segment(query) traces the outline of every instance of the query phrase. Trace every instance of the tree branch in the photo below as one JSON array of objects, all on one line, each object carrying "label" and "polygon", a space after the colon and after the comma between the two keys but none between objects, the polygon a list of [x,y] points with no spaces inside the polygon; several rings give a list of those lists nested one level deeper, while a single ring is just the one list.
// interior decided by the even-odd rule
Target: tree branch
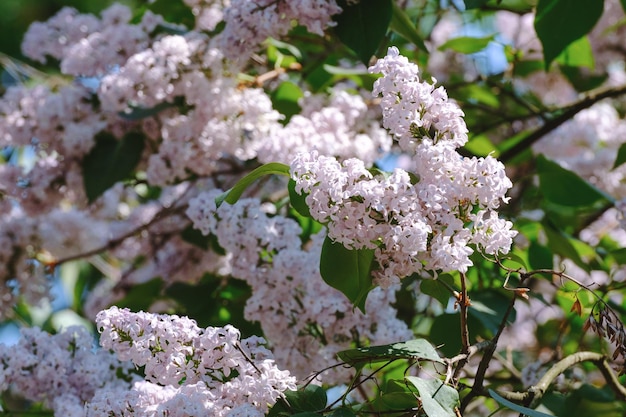
[{"label": "tree branch", "polygon": [[609,88],[590,93],[582,99],[566,108],[562,113],[551,119],[528,135],[518,143],[509,149],[501,153],[498,159],[504,162],[509,161],[519,153],[525,150],[537,141],[573,117],[579,112],[606,98],[616,97],[621,95],[626,94],[626,84],[617,88]]},{"label": "tree branch", "polygon": [[575,353],[566,357],[552,366],[535,385],[531,386],[524,392],[498,392],[499,395],[511,401],[521,402],[533,408],[538,404],[554,380],[567,369],[576,364],[584,362],[591,362],[599,368],[607,383],[613,390],[620,401],[626,401],[626,387],[622,386],[610,366],[607,359],[604,355],[598,353],[585,351]]}]

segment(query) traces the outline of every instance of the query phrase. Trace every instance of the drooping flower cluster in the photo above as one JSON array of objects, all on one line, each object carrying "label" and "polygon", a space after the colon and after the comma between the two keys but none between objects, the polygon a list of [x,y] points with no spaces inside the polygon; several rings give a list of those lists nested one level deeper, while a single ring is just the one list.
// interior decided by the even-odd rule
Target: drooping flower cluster
[{"label": "drooping flower cluster", "polygon": [[[279,370],[276,366],[271,352],[262,345],[266,342],[260,337],[252,337],[241,340],[239,331],[230,325],[223,328],[209,327],[205,329],[199,328],[193,320],[183,317],[145,313],[133,313],[127,310],[113,307],[100,313],[96,320],[101,336],[100,343],[104,348],[113,350],[121,360],[130,360],[137,366],[145,366],[146,383],[137,384],[125,396],[114,390],[103,394],[88,406],[88,416],[125,415],[205,415],[224,416],[235,415],[243,409],[253,411],[251,415],[263,415],[285,390],[296,390],[295,379],[286,371]],[[152,398],[154,402],[150,403],[147,398]]]},{"label": "drooping flower cluster", "polygon": [[[395,288],[373,290],[366,301],[366,315],[355,309],[343,294],[327,285],[320,276],[319,261],[324,234],[316,234],[304,248],[300,239],[301,229],[295,221],[278,215],[274,216],[255,199],[244,199],[231,206],[226,204],[216,207],[215,198],[220,192],[216,190],[201,194],[191,201],[187,213],[196,227],[204,233],[216,236],[220,245],[230,254],[231,276],[245,280],[252,288],[252,297],[246,302],[245,313],[246,319],[260,322],[265,336],[271,343],[277,362],[301,378],[307,377],[311,371],[307,363],[316,363],[322,368],[336,363],[335,353],[350,348],[352,342],[382,344],[409,339],[413,336],[407,325],[396,317],[397,311],[391,305],[395,300]],[[325,383],[344,382],[350,377],[349,369],[336,368],[321,376]]]},{"label": "drooping flower cluster", "polygon": [[384,76],[375,82],[374,94],[382,94],[383,123],[398,140],[402,150],[411,156],[411,173],[398,169],[389,175],[370,173],[361,160],[349,159],[340,164],[335,159],[319,155],[315,152],[301,154],[291,163],[291,176],[297,183],[295,191],[306,194],[306,201],[315,219],[328,225],[330,237],[347,247],[355,249],[365,248],[374,249],[378,267],[376,274],[380,284],[386,286],[400,278],[421,271],[466,271],[472,263],[469,257],[476,248],[489,255],[507,254],[516,232],[511,230],[511,222],[500,219],[495,211],[506,200],[505,194],[511,183],[505,174],[503,165],[490,156],[483,158],[463,158],[455,150],[468,140],[462,111],[448,99],[445,90],[419,80],[418,67],[399,55],[397,48],[390,48],[388,55],[369,69],[373,72],[382,72]]},{"label": "drooping flower cluster", "polygon": [[9,388],[28,400],[41,402],[58,416],[79,417],[84,416],[83,405],[91,401],[97,393],[114,388],[122,390],[130,389],[130,385],[132,364],[119,362],[110,352],[99,349],[94,351],[92,335],[83,327],[71,327],[55,335],[51,335],[37,328],[25,328],[20,331],[22,336],[16,345],[10,346],[0,344],[0,391],[4,392]]}]

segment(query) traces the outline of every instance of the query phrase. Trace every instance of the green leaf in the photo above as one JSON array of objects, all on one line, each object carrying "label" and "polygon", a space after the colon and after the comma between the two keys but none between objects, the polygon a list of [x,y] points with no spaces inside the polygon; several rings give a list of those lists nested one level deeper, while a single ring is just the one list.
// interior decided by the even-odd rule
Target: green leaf
[{"label": "green leaf", "polygon": [[422,402],[422,408],[428,417],[456,417],[455,407],[459,404],[459,396],[457,391],[453,388],[444,384],[439,379],[424,379],[407,375],[406,380],[409,382],[418,390],[420,398]]},{"label": "green leaf", "polygon": [[291,82],[284,82],[279,85],[277,89],[273,91],[271,98],[274,109],[276,110],[285,116],[287,121],[294,115],[300,113],[301,109],[300,105],[298,104],[298,100],[304,96],[302,90],[295,84]]},{"label": "green leaf", "polygon": [[620,0],[620,2],[624,11],[626,12],[626,0]]},{"label": "green leaf", "polygon": [[420,49],[423,51],[428,52],[426,47],[414,24],[404,10],[398,6],[395,0],[392,4],[392,16],[390,26],[391,30],[392,30],[404,38],[410,41]]},{"label": "green leaf", "polygon": [[340,291],[357,307],[363,312],[365,312],[365,302],[369,291],[373,288],[371,274],[372,266],[374,255],[374,250],[370,249],[363,249],[353,250],[345,248],[341,243],[335,243],[327,236],[323,244],[320,261],[320,272],[325,282],[332,287]]},{"label": "green leaf", "polygon": [[490,42],[494,40],[495,34],[487,37],[479,38],[465,36],[452,39],[448,41],[441,45],[438,49],[442,51],[449,49],[453,50],[453,51],[465,54],[470,54],[478,52],[486,48]]},{"label": "green leaf", "polygon": [[[503,318],[511,302],[511,297],[503,294],[502,292],[491,289],[476,292],[471,294],[471,305],[467,313],[478,320],[492,335],[496,334]],[[515,311],[512,311],[507,320],[512,323],[515,319]]]},{"label": "green leaf", "polygon": [[479,8],[485,5],[490,0],[465,0],[464,2],[467,10],[478,8]]},{"label": "green leaf", "polygon": [[626,162],[626,143],[623,143],[620,147],[615,161],[612,169],[614,169]]},{"label": "green leaf", "polygon": [[551,225],[546,223],[543,229],[548,239],[548,247],[557,254],[570,259],[577,265],[586,271],[590,271],[590,265],[582,259],[576,248],[569,237],[562,232]]},{"label": "green leaf", "polygon": [[594,61],[593,52],[589,40],[585,35],[570,44],[563,50],[555,60],[558,63],[563,66],[574,67],[583,67],[593,69],[594,67]]},{"label": "green leaf", "polygon": [[122,308],[126,307],[133,311],[147,311],[150,307],[161,295],[164,285],[164,281],[158,277],[144,283],[132,286],[128,291],[123,299],[116,301],[116,305]]},{"label": "green leaf", "polygon": [[544,53],[545,69],[549,68],[552,61],[563,52],[568,45],[590,32],[603,13],[603,0],[539,0],[537,7],[534,25],[537,34],[543,46]]},{"label": "green leaf", "polygon": [[245,190],[255,181],[263,176],[275,174],[280,175],[289,176],[289,165],[274,162],[265,164],[257,168],[238,181],[233,187],[216,198],[216,204],[218,208],[224,202],[232,205],[237,202]]},{"label": "green leaf", "polygon": [[555,417],[526,407],[521,406],[510,401],[497,394],[494,390],[488,389],[489,393],[492,398],[497,402],[502,405],[523,415],[530,417]]},{"label": "green leaf", "polygon": [[343,43],[355,52],[358,57],[365,65],[369,64],[370,59],[378,49],[388,29],[392,15],[392,0],[369,0],[360,2],[356,4],[348,5],[346,0],[341,0],[336,3],[344,10],[341,14],[337,15],[334,19],[337,24],[335,28],[335,33],[341,41]]},{"label": "green leaf", "polygon": [[84,187],[89,203],[93,202],[107,190],[119,181],[130,178],[139,161],[144,148],[144,137],[141,133],[132,132],[125,135],[122,139],[118,140],[112,135],[107,133],[98,134],[96,138],[96,144],[89,154],[85,156],[82,163]]},{"label": "green leaf", "polygon": [[425,360],[441,363],[444,363],[432,345],[426,339],[416,339],[413,340],[384,345],[365,347],[341,351],[337,354],[340,359],[358,369],[368,363],[396,360],[399,359]]},{"label": "green leaf", "polygon": [[554,259],[552,251],[547,247],[538,243],[537,241],[531,241],[528,250],[528,255],[530,267],[535,270],[542,269],[550,269],[554,267]]},{"label": "green leaf", "polygon": [[[422,279],[420,286],[420,290],[421,292],[434,298],[442,304],[442,306],[446,307],[451,296],[452,295],[449,288],[454,285],[454,279],[451,275],[447,274],[441,274],[435,279]],[[449,285],[447,286],[440,281],[444,281]]]},{"label": "green leaf", "polygon": [[298,194],[295,189],[296,183],[294,179],[290,179],[288,183],[288,188],[290,203],[293,208],[301,215],[305,217],[311,218],[310,210],[306,202],[306,198],[307,194],[303,193],[302,194]]},{"label": "green leaf", "polygon": [[571,171],[567,170],[556,163],[547,159],[542,155],[537,156],[537,169],[540,184],[539,188],[545,199],[552,203],[563,206],[580,207],[586,207],[595,206],[599,204],[606,205],[614,202],[613,198],[590,184]]},{"label": "green leaf", "polygon": [[356,413],[355,415],[350,409],[345,408],[340,408],[336,409],[328,416],[331,417],[356,417]]},{"label": "green leaf", "polygon": [[316,411],[322,410],[326,407],[327,397],[325,390],[319,386],[311,384],[300,390],[294,391],[285,391],[284,394],[285,397],[280,399],[268,413],[268,417],[291,416],[301,413],[308,413],[317,416]]}]

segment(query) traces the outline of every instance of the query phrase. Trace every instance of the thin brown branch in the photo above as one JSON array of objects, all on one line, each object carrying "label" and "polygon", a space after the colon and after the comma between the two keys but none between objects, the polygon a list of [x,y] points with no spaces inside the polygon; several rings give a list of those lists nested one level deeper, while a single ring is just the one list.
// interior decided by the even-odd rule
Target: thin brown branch
[{"label": "thin brown branch", "polygon": [[584,351],[586,352],[578,352],[568,356],[555,364],[550,368],[536,384],[528,388],[528,390],[521,392],[499,392],[497,393],[508,400],[522,403],[533,408],[540,402],[543,396],[556,378],[566,370],[572,366],[584,362],[592,362],[602,373],[607,383],[613,390],[620,401],[626,400],[626,388],[619,381],[616,374],[611,368],[606,357],[600,353]]},{"label": "thin brown branch", "polygon": [[533,144],[544,136],[551,132],[567,121],[574,117],[579,112],[590,107],[594,104],[606,98],[617,97],[626,93],[626,85],[615,88],[607,88],[592,92],[588,94],[583,98],[564,109],[564,111],[541,126],[529,134],[517,144],[502,153],[498,158],[503,162],[509,161],[521,152],[527,149]]}]

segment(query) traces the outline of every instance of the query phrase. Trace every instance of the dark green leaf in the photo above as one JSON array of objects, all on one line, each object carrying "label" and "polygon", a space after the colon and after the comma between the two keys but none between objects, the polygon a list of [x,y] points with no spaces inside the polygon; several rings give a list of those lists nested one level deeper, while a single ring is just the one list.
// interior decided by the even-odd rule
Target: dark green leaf
[{"label": "dark green leaf", "polygon": [[273,91],[271,98],[273,106],[276,110],[285,116],[287,121],[294,115],[300,113],[301,109],[300,105],[298,104],[298,100],[303,97],[302,90],[295,84],[291,82],[283,82],[277,89]]},{"label": "dark green leaf", "polygon": [[479,8],[485,5],[490,0],[466,0],[464,1],[466,9],[472,9]]},{"label": "dark green leaf", "polygon": [[446,42],[438,48],[440,51],[444,51],[450,49],[456,52],[466,54],[470,54],[478,52],[482,50],[487,47],[490,42],[494,40],[495,34],[487,37],[482,38],[478,38],[465,36],[452,39]]},{"label": "dark green leaf", "polygon": [[620,147],[618,151],[618,154],[614,163],[613,168],[614,169],[626,162],[626,143],[623,143]]},{"label": "dark green leaf", "polygon": [[564,51],[568,45],[590,32],[602,14],[603,10],[603,0],[539,0],[537,7],[534,25],[537,35],[542,43],[544,52],[545,68],[549,68],[551,62]]},{"label": "dark green leaf", "polygon": [[182,24],[189,28],[193,28],[195,23],[195,18],[190,8],[181,0],[158,0],[149,2],[148,9],[158,15],[162,16],[167,20],[178,24]]},{"label": "dark green leaf", "polygon": [[201,231],[197,229],[193,228],[193,226],[189,226],[181,232],[181,238],[188,243],[192,244],[202,249],[207,250],[210,246],[210,236],[203,235]]},{"label": "dark green leaf", "polygon": [[542,269],[549,269],[553,268],[554,264],[554,260],[552,251],[548,247],[541,245],[535,241],[531,241],[528,251],[528,255],[530,267],[535,270]]},{"label": "dark green leaf", "polygon": [[237,202],[245,190],[256,180],[266,175],[272,175],[272,174],[289,176],[289,166],[281,163],[274,162],[265,164],[257,168],[238,181],[233,187],[216,198],[216,204],[218,208],[224,202],[229,204],[233,204]]},{"label": "dark green leaf", "polygon": [[340,40],[347,46],[355,52],[358,57],[365,65],[369,64],[370,59],[378,49],[388,29],[392,16],[392,0],[369,0],[350,5],[349,6],[345,0],[341,0],[337,2],[343,10],[342,14],[336,15],[334,19],[337,24],[335,28],[335,32]]},{"label": "dark green leaf", "polygon": [[[468,310],[468,314],[477,319],[485,328],[491,332],[491,335],[495,335],[509,306],[512,298],[503,294],[505,293],[491,289],[475,292],[471,294],[471,305]],[[513,310],[508,318],[508,322],[513,322],[516,318]]]},{"label": "dark green leaf", "polygon": [[345,408],[340,408],[336,409],[327,417],[356,417],[356,413],[355,415],[350,409]]},{"label": "dark green leaf", "polygon": [[407,375],[406,380],[409,382],[418,390],[420,398],[422,402],[422,408],[428,417],[456,417],[455,407],[459,404],[459,396],[457,390],[445,384],[437,379],[424,379]]},{"label": "dark green leaf", "polygon": [[102,133],[96,137],[96,144],[89,154],[84,157],[82,164],[85,191],[90,204],[111,187],[119,181],[130,178],[132,173],[139,161],[144,148],[144,135],[132,132],[125,135],[122,139],[118,140],[110,134]]},{"label": "dark green leaf", "polygon": [[295,189],[296,183],[294,179],[290,179],[288,183],[288,189],[290,201],[291,206],[301,215],[305,217],[311,217],[310,211],[308,206],[306,203],[306,194],[298,194]]},{"label": "dark green leaf", "polygon": [[392,4],[392,15],[390,27],[392,30],[404,38],[410,41],[423,51],[428,52],[426,47],[414,24],[404,10],[398,6],[395,0]]},{"label": "dark green leaf", "polygon": [[[447,274],[441,274],[435,279],[422,279],[420,286],[420,290],[421,292],[434,298],[440,302],[444,307],[446,307],[451,296],[452,296],[451,292],[449,288],[454,285],[454,279],[451,275]],[[440,281],[446,281],[447,286]]]},{"label": "dark green leaf", "polygon": [[374,250],[370,249],[365,249],[353,250],[345,248],[342,244],[333,242],[329,237],[326,237],[322,249],[320,261],[320,272],[325,282],[332,287],[340,291],[357,307],[363,312],[365,312],[365,303],[368,293],[373,287],[371,273],[374,254]]},{"label": "dark green leaf", "polygon": [[615,200],[605,193],[588,183],[573,172],[562,167],[558,164],[541,155],[537,157],[537,170],[539,177],[540,184],[539,188],[545,199],[552,203],[563,206],[582,207],[587,207],[594,206],[599,204],[603,206],[611,203]]},{"label": "dark green leaf", "polygon": [[576,248],[571,241],[571,238],[549,224],[544,224],[544,231],[548,239],[548,246],[554,253],[570,259],[580,267],[586,271],[590,271],[590,265],[582,259]]},{"label": "dark green leaf", "polygon": [[401,359],[426,360],[440,363],[444,363],[432,345],[426,339],[416,339],[414,340],[384,345],[365,347],[341,351],[337,354],[340,359],[354,367],[359,368],[368,363]]},{"label": "dark green leaf", "polygon": [[116,305],[122,308],[126,307],[133,311],[147,311],[152,304],[160,297],[165,282],[160,278],[155,278],[144,283],[132,286],[123,299],[116,301]]},{"label": "dark green leaf", "polygon": [[132,121],[135,121],[154,116],[162,111],[172,107],[176,107],[179,103],[164,102],[150,108],[135,107],[131,107],[129,111],[118,112],[118,114],[121,118]]},{"label": "dark green leaf", "polygon": [[313,412],[321,410],[326,407],[327,397],[325,390],[319,386],[310,384],[306,386],[303,390],[293,391],[287,391],[284,393],[287,402],[292,412],[296,413],[303,412]]},{"label": "dark green leaf", "polygon": [[617,263],[621,265],[626,265],[626,248],[620,248],[622,249],[617,249],[610,252],[610,255],[614,257]]}]

